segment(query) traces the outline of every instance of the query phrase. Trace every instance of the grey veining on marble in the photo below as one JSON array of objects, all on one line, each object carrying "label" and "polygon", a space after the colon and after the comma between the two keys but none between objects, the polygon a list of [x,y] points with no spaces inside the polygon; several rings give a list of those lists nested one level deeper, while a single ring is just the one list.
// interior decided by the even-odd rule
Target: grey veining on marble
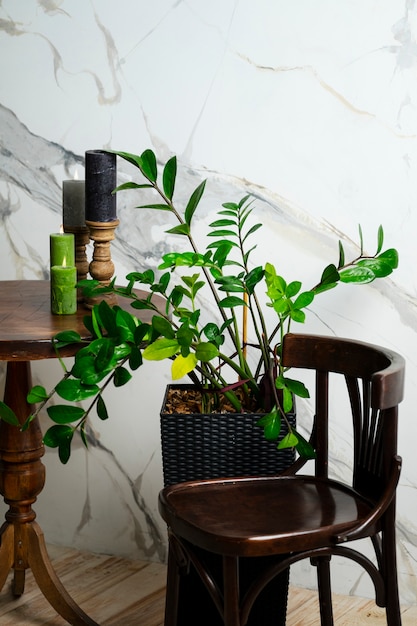
[{"label": "grey veining on marble", "polygon": [[[49,233],[57,230],[61,222],[61,184],[64,179],[84,176],[84,152],[88,149],[112,149],[138,153],[149,147],[156,151],[160,168],[173,153],[178,155],[179,169],[175,200],[183,208],[195,186],[207,178],[206,191],[195,220],[196,237],[203,247],[205,229],[225,201],[236,201],[249,192],[254,198],[254,218],[263,224],[253,263],[273,262],[286,279],[300,279],[307,288],[316,283],[325,264],[337,262],[339,238],[350,256],[357,254],[358,222],[362,225],[366,250],[375,252],[377,225],[384,224],[386,247],[398,247],[401,267],[389,280],[364,287],[342,286],[314,300],[305,330],[353,337],[385,345],[402,353],[407,359],[406,397],[400,411],[399,451],[405,460],[398,493],[398,552],[402,600],[416,603],[417,549],[417,468],[415,458],[417,383],[417,294],[415,234],[417,230],[417,4],[415,0],[308,2],[221,0],[205,1],[164,0],[151,4],[142,0],[71,2],[67,0],[1,0],[0,11],[0,280],[48,278]],[[93,424],[88,453],[78,441],[68,466],[62,468],[53,449],[46,452],[47,484],[35,507],[47,539],[89,549],[161,560],[165,555],[165,530],[157,511],[157,494],[162,482],[158,417],[162,386],[170,380],[169,365],[159,364],[137,372],[133,389],[109,393],[110,420]],[[120,282],[130,270],[156,269],[162,254],[181,245],[181,239],[164,232],[173,224],[167,214],[133,208],[154,197],[128,191],[117,194],[119,225],[111,250]],[[352,566],[336,566],[335,591],[370,595],[369,581]],[[334,429],[340,446],[336,471],[342,476],[348,464],[347,432],[342,420]],[[56,363],[34,363],[34,380],[48,387],[57,379]],[[315,584],[307,563],[293,573],[295,582]],[[121,183],[137,175],[129,165],[118,159],[118,178]],[[311,419],[308,404],[300,406],[299,427],[307,429]],[[62,490],[68,496],[56,506],[56,494]]]}]

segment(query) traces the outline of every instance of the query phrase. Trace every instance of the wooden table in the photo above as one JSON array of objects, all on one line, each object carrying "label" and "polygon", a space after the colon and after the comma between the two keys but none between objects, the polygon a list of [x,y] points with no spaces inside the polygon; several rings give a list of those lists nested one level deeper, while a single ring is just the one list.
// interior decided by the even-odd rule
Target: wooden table
[{"label": "wooden table", "polygon": [[[0,530],[1,539],[0,554],[0,591],[4,586],[10,570],[14,570],[12,589],[13,595],[20,596],[24,591],[26,569],[30,568],[40,589],[57,612],[73,626],[98,626],[71,598],[61,583],[52,567],[46,548],[43,532],[35,520],[36,515],[32,506],[43,489],[45,481],[45,468],[41,461],[44,450],[39,422],[36,418],[24,432],[0,419],[0,492],[9,508],[5,516],[5,521]],[[81,306],[75,315],[59,316],[50,314],[50,281],[0,281],[0,360],[8,362],[4,400],[14,411],[22,424],[32,412],[32,407],[25,401],[31,385],[30,361],[56,357],[51,338],[58,332],[71,329],[77,331],[82,338],[89,339],[89,334],[83,324],[83,318],[89,311]],[[69,346],[62,352],[62,356],[72,356],[77,348]],[[148,321],[150,313],[141,311],[141,320]],[[129,301],[122,298],[120,304],[129,309]]]}]

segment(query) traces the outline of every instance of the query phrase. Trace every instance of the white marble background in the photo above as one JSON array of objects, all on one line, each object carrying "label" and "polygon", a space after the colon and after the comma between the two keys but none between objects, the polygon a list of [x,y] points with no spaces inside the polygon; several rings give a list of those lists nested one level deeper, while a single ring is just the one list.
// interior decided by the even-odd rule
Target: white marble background
[{"label": "white marble background", "polygon": [[[246,191],[254,192],[259,219],[264,223],[258,261],[272,260],[289,279],[298,278],[311,287],[324,265],[337,259],[337,241],[340,236],[350,252],[361,222],[367,246],[373,252],[377,226],[383,222],[387,247],[396,246],[402,261],[392,280],[359,288],[342,286],[316,300],[305,329],[314,332],[327,332],[383,344],[402,353],[407,359],[406,398],[402,406],[399,448],[404,460],[398,503],[398,547],[402,601],[416,602],[417,548],[416,353],[417,111],[417,9],[415,0],[257,0],[161,0],[152,3],[141,0],[0,0],[0,280],[48,278],[48,234],[61,224],[61,183],[64,178],[83,177],[83,158],[86,149],[110,148],[138,153],[151,146],[163,161],[175,153],[184,167],[180,191],[184,195],[207,176],[207,196],[201,208],[202,221],[224,201],[239,199]],[[138,370],[136,384],[110,395],[111,421],[94,424],[96,443],[87,454],[79,444],[68,465],[62,468],[54,451],[46,452],[47,484],[37,503],[38,518],[49,541],[93,550],[152,559],[165,558],[165,531],[156,511],[157,494],[162,484],[158,416],[162,387],[169,378],[167,365]],[[154,266],[159,255],[172,243],[163,236],[163,222],[150,223],[151,216],[133,211],[133,197],[126,194],[118,200],[120,221],[114,253],[118,277],[130,270]],[[369,594],[367,581],[355,565],[336,563],[335,589],[347,593]],[[55,362],[35,364],[34,379],[50,387],[60,375]],[[294,570],[293,581],[308,585],[314,581],[306,566]],[[336,433],[343,445],[345,430],[341,423]],[[130,174],[120,163],[121,180]]]}]

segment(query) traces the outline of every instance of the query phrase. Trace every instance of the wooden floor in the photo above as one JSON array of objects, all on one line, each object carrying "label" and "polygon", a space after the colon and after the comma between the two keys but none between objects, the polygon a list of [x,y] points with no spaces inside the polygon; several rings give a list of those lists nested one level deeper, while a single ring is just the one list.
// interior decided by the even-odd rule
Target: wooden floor
[{"label": "wooden floor", "polygon": [[[81,553],[72,549],[49,546],[49,553],[56,571],[67,590],[86,613],[101,626],[163,626],[165,567],[160,564],[130,561],[117,557]],[[25,592],[21,598],[15,600],[10,593],[10,577],[0,595],[0,626],[62,626],[66,623],[49,605],[37,587],[29,570],[27,577]],[[360,625],[376,626],[385,624],[384,611],[375,606],[374,601],[336,595],[334,602],[335,624],[339,626]],[[315,592],[290,588],[287,626],[315,626],[319,623],[317,602]],[[417,622],[417,605],[403,610],[403,626],[415,626]]]}]

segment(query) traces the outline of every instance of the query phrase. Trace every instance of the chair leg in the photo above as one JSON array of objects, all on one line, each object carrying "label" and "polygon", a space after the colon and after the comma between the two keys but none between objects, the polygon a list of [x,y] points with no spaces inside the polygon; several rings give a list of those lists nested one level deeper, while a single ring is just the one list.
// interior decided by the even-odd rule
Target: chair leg
[{"label": "chair leg", "polygon": [[402,622],[399,598],[396,549],[395,524],[395,504],[392,504],[389,511],[386,514],[385,529],[382,534],[382,548],[384,575],[385,590],[386,596],[386,610],[387,626],[401,626]]},{"label": "chair leg", "polygon": [[173,539],[170,536],[169,546],[167,572],[166,596],[165,601],[165,609],[164,626],[177,626],[178,616],[179,597],[180,579],[180,567],[177,556],[172,544]]},{"label": "chair leg", "polygon": [[321,622],[321,626],[333,626],[334,623],[333,618],[330,570],[330,556],[323,557],[318,557],[311,560],[312,564],[317,567],[317,572],[318,588],[320,612]]},{"label": "chair leg", "polygon": [[238,558],[229,556],[223,556],[223,579],[224,601],[224,626],[242,626],[240,619],[239,592],[239,565]]}]

